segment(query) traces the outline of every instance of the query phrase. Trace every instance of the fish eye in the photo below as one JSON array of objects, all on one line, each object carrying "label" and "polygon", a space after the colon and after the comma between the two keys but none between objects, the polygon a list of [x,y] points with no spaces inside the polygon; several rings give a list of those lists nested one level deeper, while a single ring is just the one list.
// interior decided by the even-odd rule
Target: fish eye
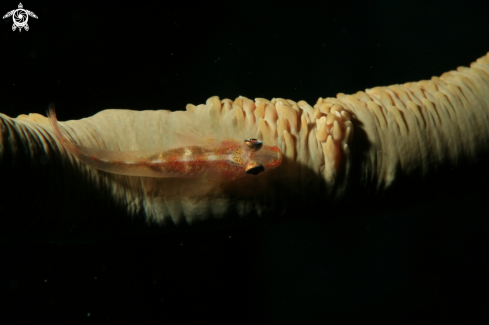
[{"label": "fish eye", "polygon": [[246,167],[245,171],[247,175],[248,174],[253,175],[257,175],[265,170],[264,166],[261,164],[255,161],[250,161]]},{"label": "fish eye", "polygon": [[248,139],[245,139],[244,141],[245,143],[252,152],[260,150],[263,144],[264,143],[260,140],[252,138]]}]

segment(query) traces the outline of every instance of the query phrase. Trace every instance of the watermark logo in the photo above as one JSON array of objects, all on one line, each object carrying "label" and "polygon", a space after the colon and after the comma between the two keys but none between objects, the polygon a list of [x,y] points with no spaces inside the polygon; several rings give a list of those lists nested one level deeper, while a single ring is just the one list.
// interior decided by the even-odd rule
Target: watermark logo
[{"label": "watermark logo", "polygon": [[18,8],[11,11],[4,15],[3,19],[10,17],[11,15],[13,19],[12,31],[16,31],[17,27],[20,33],[23,27],[27,32],[29,29],[29,27],[27,23],[28,21],[28,17],[30,16],[37,19],[38,17],[31,11],[23,9],[23,7],[22,3],[19,3]]}]

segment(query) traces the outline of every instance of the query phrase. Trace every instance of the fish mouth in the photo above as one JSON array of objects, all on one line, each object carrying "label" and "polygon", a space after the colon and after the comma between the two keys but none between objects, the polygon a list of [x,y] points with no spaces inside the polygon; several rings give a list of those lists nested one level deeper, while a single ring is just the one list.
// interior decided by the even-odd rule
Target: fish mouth
[{"label": "fish mouth", "polygon": [[266,154],[270,157],[265,165],[267,167],[277,167],[281,164],[282,160],[282,154],[281,150],[277,147],[273,146],[264,146],[262,150],[268,153]]}]

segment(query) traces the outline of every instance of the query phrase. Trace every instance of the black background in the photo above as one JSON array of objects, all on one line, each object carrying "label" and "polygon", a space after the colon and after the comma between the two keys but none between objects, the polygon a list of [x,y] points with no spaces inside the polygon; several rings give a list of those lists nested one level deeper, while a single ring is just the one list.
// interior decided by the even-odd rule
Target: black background
[{"label": "black background", "polygon": [[[434,194],[431,204],[418,205],[407,197],[404,203],[386,211],[354,215],[323,223],[295,223],[143,237],[126,237],[82,245],[59,246],[46,243],[0,243],[0,323],[26,319],[40,321],[61,319],[70,324],[77,320],[134,320],[184,324],[227,323],[309,324],[317,321],[379,323],[388,318],[397,322],[412,320],[488,322],[489,293],[487,190],[479,189],[488,181],[467,173],[466,188],[457,188],[450,197]],[[184,109],[187,103],[199,104],[215,94],[222,98],[249,97],[304,99],[313,105],[318,97],[335,96],[337,92],[350,93],[367,88],[430,78],[462,65],[466,66],[489,50],[489,6],[478,2],[416,1],[326,1],[319,2],[247,1],[79,2],[23,1],[24,8],[33,11],[39,18],[29,18],[30,31],[11,32],[12,18],[0,22],[0,112],[13,117],[23,113],[44,113],[50,100],[55,102],[60,120],[84,118],[106,108],[153,109]],[[1,15],[17,7],[17,1],[1,1]],[[312,207],[303,214],[318,213]],[[9,190],[0,180],[1,190]]]}]

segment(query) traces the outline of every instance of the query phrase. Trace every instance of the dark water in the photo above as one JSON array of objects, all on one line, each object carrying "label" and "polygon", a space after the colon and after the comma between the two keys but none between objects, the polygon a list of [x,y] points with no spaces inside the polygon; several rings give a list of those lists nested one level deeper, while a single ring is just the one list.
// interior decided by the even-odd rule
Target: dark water
[{"label": "dark water", "polygon": [[[421,204],[399,197],[399,204],[376,212],[361,213],[323,223],[293,223],[159,236],[128,237],[82,245],[57,246],[50,244],[0,244],[0,320],[4,325],[16,319],[49,320],[145,320],[183,324],[266,322],[272,324],[349,323],[355,321],[378,323],[387,320],[459,321],[487,322],[489,230],[487,211],[487,178],[468,173],[463,183],[447,195],[443,189]],[[90,4],[43,1],[23,2],[24,8],[35,12],[40,19],[29,18],[30,31],[12,32],[10,18],[0,23],[1,45],[0,111],[11,116],[32,112],[44,113],[48,103],[54,100],[61,120],[84,118],[106,108],[155,109],[183,109],[187,103],[202,104],[209,97],[282,97],[314,103],[318,97],[334,96],[339,92],[350,93],[372,87],[425,79],[471,62],[489,51],[489,6],[476,2],[419,1],[329,2],[313,5],[275,1],[211,2],[183,1],[160,4],[147,2]],[[17,2],[2,1],[2,14],[17,7]]]}]

